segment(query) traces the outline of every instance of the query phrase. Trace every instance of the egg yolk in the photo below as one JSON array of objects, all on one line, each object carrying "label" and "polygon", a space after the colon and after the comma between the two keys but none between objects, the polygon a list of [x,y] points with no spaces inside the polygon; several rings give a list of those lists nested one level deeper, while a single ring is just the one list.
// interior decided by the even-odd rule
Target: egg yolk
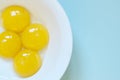
[{"label": "egg yolk", "polygon": [[40,50],[47,46],[49,39],[49,35],[47,30],[43,25],[39,24],[33,24],[31,25],[24,30],[21,37],[22,41],[24,47],[29,49],[36,50]]},{"label": "egg yolk", "polygon": [[0,36],[0,56],[1,56],[5,58],[11,58],[15,56],[21,48],[21,41],[19,37],[16,33],[6,31],[6,32],[1,33]]},{"label": "egg yolk", "polygon": [[14,5],[15,6],[10,6],[4,9],[2,13],[2,18],[4,27],[8,30],[16,32],[21,32],[24,28],[30,24],[30,13],[26,10],[28,9],[24,9],[26,8],[20,6]]},{"label": "egg yolk", "polygon": [[14,62],[14,66],[15,70],[18,74],[19,76],[23,77],[27,77],[31,76],[37,72],[40,68],[42,64],[42,61],[40,56],[37,52],[29,50],[24,50],[20,52],[19,52],[17,56],[15,57]]}]

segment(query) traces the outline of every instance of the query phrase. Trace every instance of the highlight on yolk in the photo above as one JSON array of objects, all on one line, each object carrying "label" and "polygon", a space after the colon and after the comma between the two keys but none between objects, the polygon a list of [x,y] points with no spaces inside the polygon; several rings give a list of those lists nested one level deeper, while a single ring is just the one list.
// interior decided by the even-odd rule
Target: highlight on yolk
[{"label": "highlight on yolk", "polygon": [[22,40],[23,46],[28,49],[37,50],[41,50],[45,47],[47,46],[49,39],[49,35],[47,29],[41,24],[33,24],[29,26],[23,31],[21,38],[22,38]]},{"label": "highlight on yolk", "polygon": [[27,77],[31,76],[37,72],[40,68],[42,64],[42,61],[40,56],[37,52],[29,50],[24,50],[20,52],[19,52],[17,56],[15,57],[14,62],[14,68],[16,72],[17,72],[19,76],[23,77]]},{"label": "highlight on yolk", "polygon": [[30,24],[30,14],[27,9],[26,9],[23,7],[15,5],[11,6],[10,6],[4,9],[2,13],[3,26],[8,30],[16,32],[20,32],[23,31],[24,28]]},{"label": "highlight on yolk", "polygon": [[11,58],[15,56],[19,51],[21,48],[21,41],[19,36],[15,33],[6,31],[6,32],[1,33],[0,36],[0,56],[4,57],[5,58]]}]

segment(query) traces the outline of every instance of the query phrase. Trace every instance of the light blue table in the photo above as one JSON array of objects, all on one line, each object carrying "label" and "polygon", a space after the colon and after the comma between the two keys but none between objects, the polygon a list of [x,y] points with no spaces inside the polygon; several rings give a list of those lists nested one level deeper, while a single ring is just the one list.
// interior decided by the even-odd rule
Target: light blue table
[{"label": "light blue table", "polygon": [[59,0],[60,2],[63,6],[69,17],[71,24],[73,32],[74,39],[74,43],[73,54],[71,62],[69,67],[64,76],[62,80],[120,80],[120,0]]}]

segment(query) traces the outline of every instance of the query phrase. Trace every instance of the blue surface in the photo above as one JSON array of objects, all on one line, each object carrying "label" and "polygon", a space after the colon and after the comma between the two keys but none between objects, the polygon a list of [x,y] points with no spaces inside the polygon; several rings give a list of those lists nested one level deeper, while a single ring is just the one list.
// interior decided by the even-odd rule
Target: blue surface
[{"label": "blue surface", "polygon": [[59,0],[59,1],[62,5],[67,13],[70,20],[73,32],[74,39],[74,43],[73,54],[71,62],[69,67],[62,80],[120,80],[120,0]]}]

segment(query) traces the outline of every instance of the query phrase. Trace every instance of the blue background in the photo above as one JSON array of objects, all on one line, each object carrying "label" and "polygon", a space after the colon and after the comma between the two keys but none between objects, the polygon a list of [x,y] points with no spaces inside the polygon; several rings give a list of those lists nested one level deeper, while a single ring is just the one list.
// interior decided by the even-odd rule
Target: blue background
[{"label": "blue background", "polygon": [[64,8],[70,20],[73,33],[74,41],[73,54],[71,62],[68,69],[63,77],[63,79],[61,80],[120,80],[120,0],[59,0],[59,1]]}]

